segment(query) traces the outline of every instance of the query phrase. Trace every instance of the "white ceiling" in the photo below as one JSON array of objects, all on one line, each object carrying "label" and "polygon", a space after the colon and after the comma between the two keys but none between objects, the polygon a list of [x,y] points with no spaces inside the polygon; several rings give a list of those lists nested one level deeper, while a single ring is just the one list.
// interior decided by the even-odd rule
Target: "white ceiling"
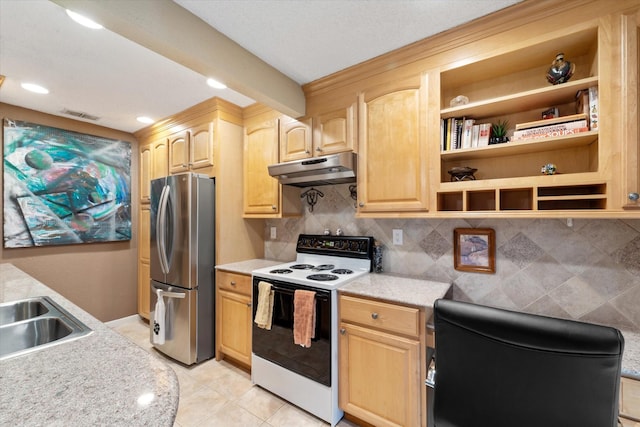
[{"label": "white ceiling", "polygon": [[[134,119],[140,115],[161,119],[216,95],[242,107],[252,104],[253,100],[231,89],[215,90],[206,85],[204,76],[107,30],[89,30],[71,21],[60,6],[46,0],[0,0],[0,74],[7,77],[0,89],[0,102],[66,117],[62,111],[66,109],[97,116],[96,124],[129,132],[146,127]],[[304,84],[518,2],[519,0],[174,0],[179,4],[299,84]],[[19,84],[26,81],[38,83],[51,89],[49,95],[37,95],[23,90]]]}]

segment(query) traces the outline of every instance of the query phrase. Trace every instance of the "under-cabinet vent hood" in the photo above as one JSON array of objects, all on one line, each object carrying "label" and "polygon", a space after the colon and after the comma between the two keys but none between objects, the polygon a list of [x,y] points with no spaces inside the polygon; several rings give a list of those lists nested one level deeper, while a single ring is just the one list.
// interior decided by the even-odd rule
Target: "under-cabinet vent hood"
[{"label": "under-cabinet vent hood", "polygon": [[269,174],[277,179],[283,184],[302,187],[349,183],[356,181],[357,157],[356,153],[347,152],[324,156],[311,158],[276,164],[268,166]]}]

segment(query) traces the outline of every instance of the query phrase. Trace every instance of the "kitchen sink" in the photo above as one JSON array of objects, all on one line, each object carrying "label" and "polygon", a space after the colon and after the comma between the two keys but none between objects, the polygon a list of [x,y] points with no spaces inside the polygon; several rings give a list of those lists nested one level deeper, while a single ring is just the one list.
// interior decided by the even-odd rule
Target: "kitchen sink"
[{"label": "kitchen sink", "polygon": [[41,300],[36,298],[32,299],[24,300],[8,303],[0,304],[0,326],[15,322],[40,316],[49,312],[49,310]]},{"label": "kitchen sink", "polygon": [[92,330],[48,297],[44,296],[0,304],[0,360],[43,349],[89,335]]}]

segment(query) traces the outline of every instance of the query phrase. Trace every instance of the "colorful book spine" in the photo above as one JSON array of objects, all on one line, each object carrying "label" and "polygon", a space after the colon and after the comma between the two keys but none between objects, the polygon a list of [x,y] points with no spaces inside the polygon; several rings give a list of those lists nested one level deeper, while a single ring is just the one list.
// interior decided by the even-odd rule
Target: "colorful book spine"
[{"label": "colorful book spine", "polygon": [[472,128],[472,140],[471,145],[473,148],[478,147],[479,131],[480,126],[474,124]]},{"label": "colorful book spine", "polygon": [[599,126],[599,117],[598,94],[598,87],[594,86],[589,88],[589,107],[590,129],[593,130],[598,130]]},{"label": "colorful book spine", "polygon": [[488,146],[491,130],[491,123],[483,123],[479,125],[478,147],[481,147]]},{"label": "colorful book spine", "polygon": [[530,129],[519,131],[515,131],[512,140],[514,141],[530,139],[535,139],[557,137],[559,137],[584,132],[589,130],[589,128],[586,120],[581,120],[577,121],[560,124]]},{"label": "colorful book spine", "polygon": [[466,149],[472,147],[472,131],[475,121],[474,119],[464,119],[462,138],[462,144],[461,148]]}]

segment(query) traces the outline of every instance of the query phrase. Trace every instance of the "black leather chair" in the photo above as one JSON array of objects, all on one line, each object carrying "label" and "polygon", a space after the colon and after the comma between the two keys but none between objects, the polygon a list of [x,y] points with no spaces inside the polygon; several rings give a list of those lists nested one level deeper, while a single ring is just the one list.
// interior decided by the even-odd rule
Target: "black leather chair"
[{"label": "black leather chair", "polygon": [[436,300],[434,311],[436,339],[435,360],[434,423],[435,427],[612,427],[617,426],[619,387],[624,340],[618,329],[579,322],[504,310],[450,300]]}]

